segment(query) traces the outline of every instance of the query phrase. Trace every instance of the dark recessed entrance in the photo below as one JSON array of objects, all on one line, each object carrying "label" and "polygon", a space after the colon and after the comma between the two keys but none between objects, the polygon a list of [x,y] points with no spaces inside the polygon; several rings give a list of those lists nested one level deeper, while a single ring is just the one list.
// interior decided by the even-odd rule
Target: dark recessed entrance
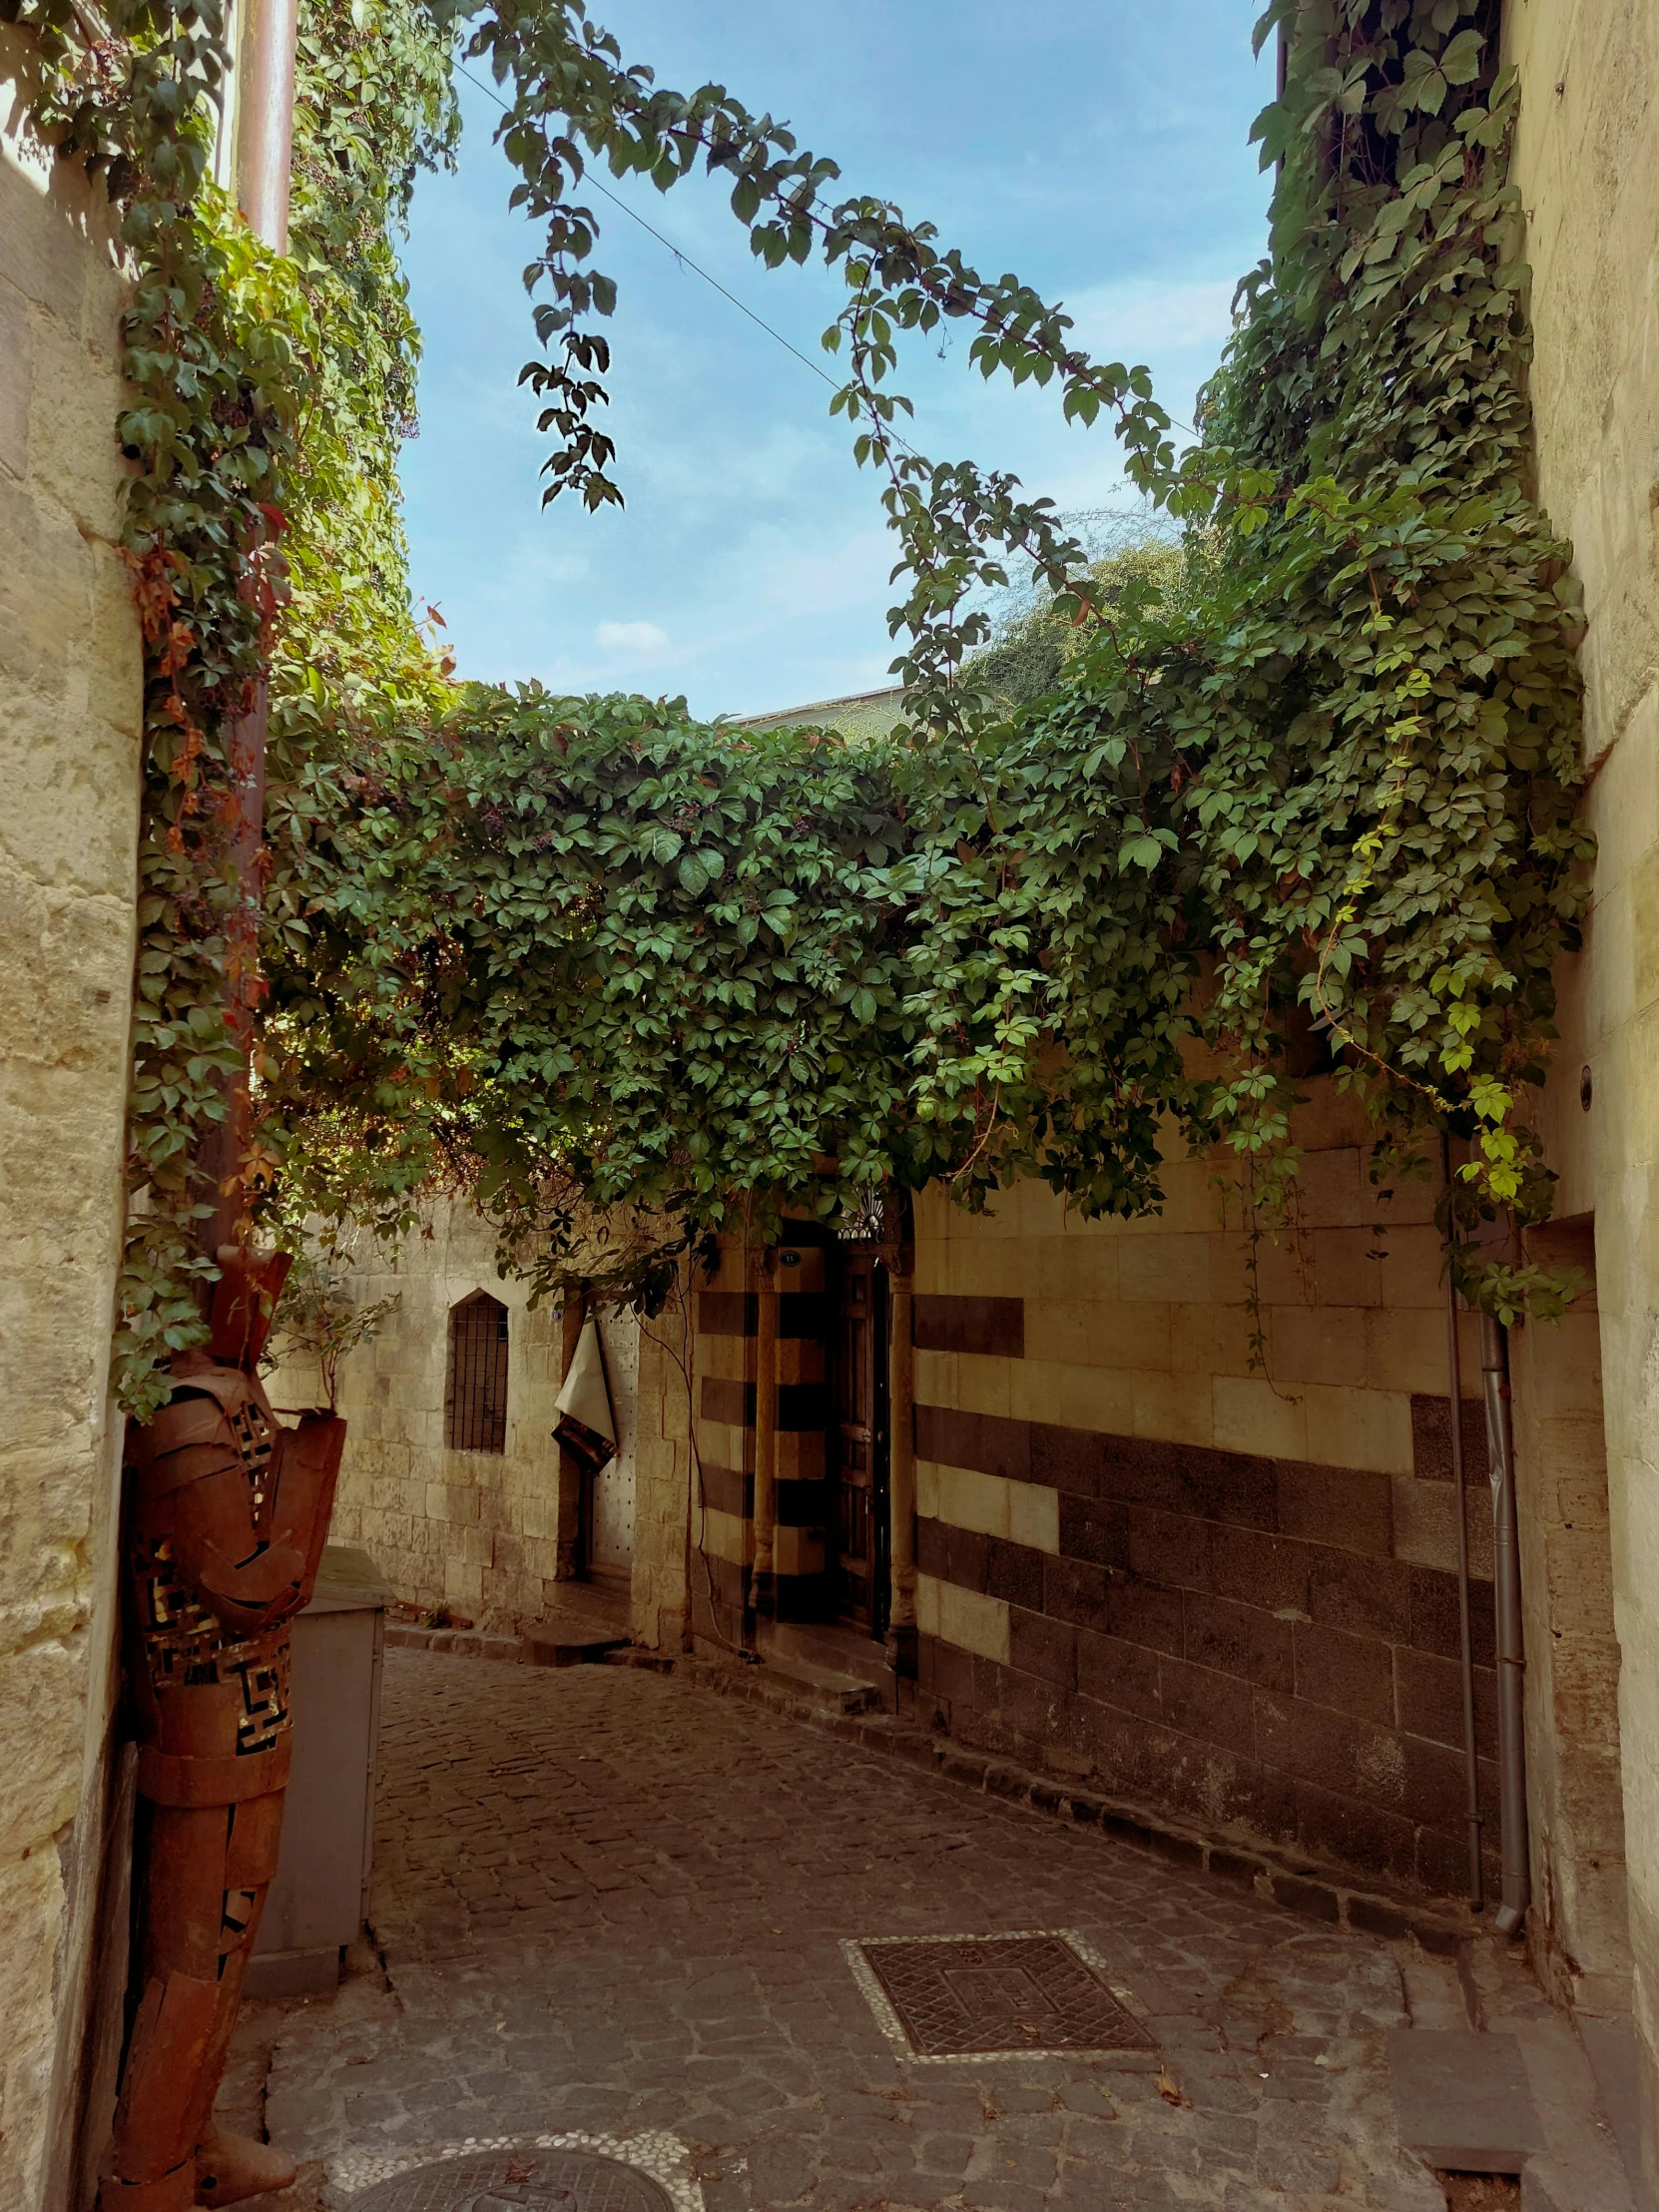
[{"label": "dark recessed entrance", "polygon": [[885,1633],[887,1604],[888,1429],[886,1272],[874,1246],[842,1245],[830,1250],[832,1310],[829,1350],[830,1425],[827,1439],[831,1508],[828,1564],[835,1617],[875,1638]]}]

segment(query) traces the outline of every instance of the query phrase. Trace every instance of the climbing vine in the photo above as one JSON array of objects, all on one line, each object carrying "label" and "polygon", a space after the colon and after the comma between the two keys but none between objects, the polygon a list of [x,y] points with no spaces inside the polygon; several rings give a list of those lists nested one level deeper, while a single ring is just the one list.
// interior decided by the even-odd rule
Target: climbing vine
[{"label": "climbing vine", "polygon": [[[145,879],[134,1144],[140,1206],[122,1344],[128,1397],[142,1409],[166,1388],[156,1365],[195,1330],[189,1144],[218,1108],[230,893],[220,845],[229,729],[269,661],[274,735],[257,1207],[398,1224],[424,1181],[449,1172],[496,1210],[517,1262],[553,1281],[574,1248],[573,1189],[659,1228],[631,1288],[708,1230],[943,1176],[970,1205],[1019,1174],[1042,1176],[1090,1214],[1155,1208],[1168,1131],[1234,1158],[1258,1220],[1292,1203],[1297,1085],[1322,1072],[1364,1096],[1387,1176],[1447,1125],[1470,1142],[1446,1224],[1546,1218],[1551,1185],[1524,1104],[1549,1062],[1552,964],[1575,940],[1589,843],[1578,822],[1577,586],[1529,487],[1525,276],[1508,162],[1516,88],[1498,69],[1496,0],[1274,0],[1257,35],[1286,37],[1286,88],[1257,126],[1277,175],[1270,256],[1242,286],[1234,338],[1182,454],[1143,370],[1087,358],[1063,314],[1011,276],[992,280],[886,203],[836,195],[836,168],[719,87],[663,89],[571,0],[497,0],[454,34],[504,89],[502,140],[544,244],[529,272],[549,496],[611,503],[622,487],[603,412],[614,285],[593,264],[600,226],[579,195],[587,162],[670,189],[697,170],[721,177],[764,265],[819,256],[845,278],[846,307],[825,340],[847,364],[837,399],[899,539],[905,727],[876,745],[695,725],[678,706],[457,687],[408,614],[393,472],[416,346],[389,243],[415,164],[447,154],[449,34],[416,0],[324,0],[304,13],[293,258],[263,255],[203,180],[223,29],[212,9],[134,10],[101,42],[66,0],[11,0],[39,36],[41,128],[110,174],[138,272],[123,440],[136,465],[128,533],[149,643]],[[1083,547],[1009,476],[921,456],[902,440],[901,341],[964,322],[981,372],[1054,385],[1068,419],[1111,423],[1131,481],[1186,531],[1181,556],[1103,590]],[[1046,692],[1009,710],[981,601],[1024,560],[1075,639]],[[1569,1283],[1503,1268],[1467,1285],[1506,1314],[1558,1305]]]}]

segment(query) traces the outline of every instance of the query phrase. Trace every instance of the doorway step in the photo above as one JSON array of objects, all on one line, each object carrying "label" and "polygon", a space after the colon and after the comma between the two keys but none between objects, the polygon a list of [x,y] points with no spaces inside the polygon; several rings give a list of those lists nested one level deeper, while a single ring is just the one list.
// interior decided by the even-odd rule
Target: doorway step
[{"label": "doorway step", "polygon": [[524,1660],[529,1665],[556,1667],[601,1662],[630,1642],[628,1598],[623,1590],[597,1581],[574,1581],[557,1585],[558,1593],[545,1620],[526,1627],[522,1639]]},{"label": "doorway step", "polygon": [[858,1629],[838,1624],[762,1622],[758,1628],[757,1647],[767,1671],[830,1708],[849,1715],[877,1710],[888,1702],[890,1674],[883,1647]]}]

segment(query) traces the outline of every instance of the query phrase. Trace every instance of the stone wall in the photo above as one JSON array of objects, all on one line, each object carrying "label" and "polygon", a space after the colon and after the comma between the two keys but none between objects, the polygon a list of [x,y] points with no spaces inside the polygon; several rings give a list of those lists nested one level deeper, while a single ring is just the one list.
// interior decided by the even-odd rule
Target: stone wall
[{"label": "stone wall", "polygon": [[[1551,1157],[1561,1171],[1560,1215],[1595,1230],[1614,1630],[1618,1648],[1623,1827],[1629,1850],[1629,1919],[1651,2184],[1659,2189],[1659,8],[1650,0],[1515,0],[1506,11],[1506,45],[1523,87],[1516,175],[1525,212],[1537,356],[1532,381],[1540,495],[1558,528],[1572,539],[1585,593],[1586,754],[1595,774],[1585,811],[1599,840],[1594,903],[1582,954],[1564,966],[1560,1051],[1542,1111]],[[1610,1665],[1609,1613],[1592,1582],[1577,1620],[1561,1626],[1589,1678]],[[1615,1901],[1584,1892],[1586,1948],[1603,1958],[1613,1949]],[[1549,1512],[1557,1585],[1568,1544],[1587,1536],[1557,1494]],[[1608,1830],[1611,1810],[1590,1792],[1583,1801],[1586,1832]],[[1604,1766],[1610,1729],[1599,1711],[1592,1730]],[[1528,1575],[1535,1591],[1545,1581],[1535,1553]],[[1563,1894],[1547,1863],[1541,1883]]]},{"label": "stone wall", "polygon": [[142,670],[138,622],[115,547],[121,468],[112,428],[123,396],[116,366],[123,294],[108,204],[72,166],[49,164],[14,129],[22,38],[0,27],[0,1338],[5,1424],[0,1449],[0,2203],[55,2211],[80,2196],[73,2141],[85,2114],[89,2143],[102,2125],[109,2072],[89,2082],[89,1968],[115,1849],[108,1790],[120,1425],[107,1396],[121,1211],[134,930]]},{"label": "stone wall", "polygon": [[[393,1296],[399,1302],[374,1339],[340,1363],[338,1409],[348,1418],[347,1442],[330,1534],[367,1550],[399,1598],[428,1611],[446,1607],[491,1632],[518,1633],[549,1617],[558,1585],[577,1571],[579,1497],[552,1435],[562,1375],[562,1315],[556,1306],[531,1307],[525,1285],[496,1276],[494,1231],[466,1207],[441,1201],[429,1208],[422,1228],[393,1253],[366,1247],[350,1276],[351,1295],[363,1306]],[[648,1648],[680,1648],[685,1600],[689,1444],[685,1385],[676,1364],[679,1306],[643,1330],[628,1314],[601,1317],[620,1451],[604,1479],[632,1481],[634,1500],[632,1599],[634,1636]],[[508,1308],[508,1400],[504,1451],[449,1450],[445,1420],[450,1311],[480,1289]],[[310,1362],[285,1362],[269,1384],[275,1404],[291,1411],[320,1400],[322,1385]]]},{"label": "stone wall", "polygon": [[[493,1232],[462,1206],[432,1206],[422,1228],[394,1253],[368,1250],[350,1280],[360,1304],[395,1296],[399,1303],[376,1337],[341,1364],[338,1408],[348,1419],[347,1442],[331,1528],[333,1539],[364,1547],[399,1597],[426,1609],[449,1608],[489,1631],[516,1632],[547,1615],[554,1582],[574,1572],[578,1499],[561,1491],[554,1405],[562,1381],[560,1315],[549,1305],[531,1310],[525,1286],[496,1277]],[[505,1449],[498,1453],[447,1449],[445,1411],[451,1308],[481,1289],[508,1308],[508,1398]],[[317,1401],[318,1384],[307,1369],[283,1367],[272,1385],[274,1402],[291,1408]]]},{"label": "stone wall", "polygon": [[[1462,1889],[1466,1849],[1446,1337],[1431,1189],[1416,1185],[1387,1202],[1368,1182],[1365,1153],[1331,1097],[1304,1115],[1305,1193],[1300,1232],[1260,1255],[1267,1373],[1250,1371],[1244,1238],[1225,1225],[1209,1162],[1171,1161],[1163,1217],[1140,1224],[1082,1223],[1041,1186],[1022,1186],[977,1220],[929,1195],[916,1217],[918,1610],[922,1696],[955,1735],[1186,1817],[1212,1834],[1256,1837],[1363,1875],[1441,1895]],[[1483,1795],[1493,1808],[1491,1552],[1483,1420],[1471,1394],[1463,1401]],[[1464,1391],[1479,1388],[1474,1323],[1464,1318]]]}]

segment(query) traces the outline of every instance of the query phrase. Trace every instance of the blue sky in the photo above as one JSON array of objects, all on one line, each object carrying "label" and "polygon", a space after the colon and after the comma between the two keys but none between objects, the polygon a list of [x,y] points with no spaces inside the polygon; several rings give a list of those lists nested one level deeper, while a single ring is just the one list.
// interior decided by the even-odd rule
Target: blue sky
[{"label": "blue sky", "polygon": [[[419,433],[402,460],[415,596],[440,608],[463,676],[498,681],[538,678],[555,689],[685,693],[696,713],[754,713],[880,686],[893,653],[884,622],[892,553],[871,476],[853,467],[844,423],[828,417],[829,388],[606,201],[597,265],[619,280],[609,416],[627,508],[592,516],[570,499],[542,510],[534,398],[515,381],[534,344],[520,274],[536,239],[506,203],[513,178],[491,140],[496,109],[462,80],[465,132],[458,174],[419,182],[404,259],[425,343]],[[847,188],[893,199],[989,276],[1010,269],[1075,314],[1081,339],[1101,357],[1146,361],[1169,411],[1184,418],[1224,339],[1232,285],[1263,252],[1267,188],[1246,137],[1272,85],[1249,51],[1254,0],[595,0],[593,13],[669,85],[722,81],[750,106],[790,121],[804,143],[839,162]],[[917,401],[913,440],[926,453],[1010,469],[1066,509],[1091,509],[1122,495],[1112,432],[1064,427],[1051,395],[982,382],[956,332],[945,348],[914,342],[897,383]],[[632,178],[618,194],[814,360],[840,293],[822,268],[765,273],[713,180],[692,180],[665,197]]]}]

